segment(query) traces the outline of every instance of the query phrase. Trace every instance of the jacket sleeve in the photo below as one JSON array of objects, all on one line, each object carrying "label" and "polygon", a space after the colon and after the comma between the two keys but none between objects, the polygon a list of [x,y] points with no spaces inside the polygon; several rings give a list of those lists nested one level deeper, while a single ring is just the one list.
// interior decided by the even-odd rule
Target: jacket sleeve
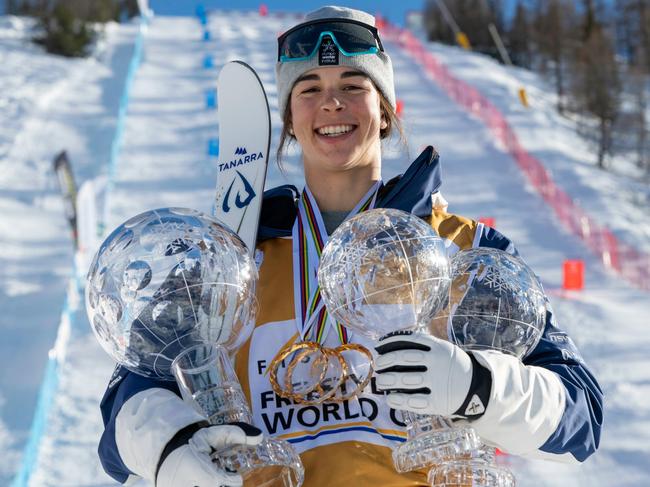
[{"label": "jacket sleeve", "polygon": [[598,449],[603,421],[603,392],[569,335],[556,326],[554,317],[549,305],[545,331],[536,348],[525,358],[524,363],[531,367],[540,367],[553,372],[559,377],[565,390],[565,403],[563,413],[556,429],[539,449],[542,452],[555,455],[570,454],[577,462],[582,462]]},{"label": "jacket sleeve", "polygon": [[[510,452],[532,457],[551,459],[567,462],[582,462],[597,450],[599,444],[603,418],[603,392],[569,335],[559,328],[549,302],[544,330],[538,345],[521,360],[495,352],[473,352],[478,361],[491,372],[493,381],[491,394],[485,414],[473,423],[480,435],[490,442]],[[495,230],[479,224],[475,245],[501,249],[517,255],[517,251],[510,240]]]},{"label": "jacket sleeve", "polygon": [[105,471],[118,482],[127,484],[136,479],[142,477],[152,480],[155,476],[159,458],[164,448],[177,432],[188,425],[205,421],[203,417],[182,401],[175,382],[158,380],[141,376],[119,366],[115,370],[100,405],[105,430],[101,437],[98,449],[100,460]]}]

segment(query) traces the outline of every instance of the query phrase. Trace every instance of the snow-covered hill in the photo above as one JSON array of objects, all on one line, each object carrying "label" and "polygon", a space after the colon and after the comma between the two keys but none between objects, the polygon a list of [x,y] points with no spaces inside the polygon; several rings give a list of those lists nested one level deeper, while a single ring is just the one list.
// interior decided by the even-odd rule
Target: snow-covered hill
[{"label": "snow-covered hill", "polygon": [[0,485],[7,485],[20,463],[21,452],[26,442],[49,350],[54,341],[73,259],[70,231],[62,217],[63,205],[51,166],[54,153],[67,148],[74,161],[77,180],[96,177],[105,167],[115,126],[116,107],[133,43],[135,27],[108,25],[104,40],[97,47],[94,57],[86,60],[70,60],[45,54],[29,41],[31,20],[1,16],[0,21],[0,266],[0,350],[4,364],[0,371],[0,462]]},{"label": "snow-covered hill", "polygon": [[[0,458],[0,484],[6,484],[18,467],[48,350],[53,343],[72,262],[71,243],[50,163],[56,151],[67,148],[79,183],[106,172],[124,79],[138,25],[112,25],[91,59],[70,61],[45,55],[25,42],[28,26],[23,19],[0,17],[0,104],[3,108],[0,132],[0,328],[0,351],[6,359],[0,374]],[[607,396],[602,450],[581,467],[569,467],[508,457],[522,486],[636,486],[650,484],[650,466],[645,460],[650,450],[650,408],[645,404],[650,390],[650,333],[646,331],[650,297],[609,274],[578,240],[564,232],[539,196],[528,187],[518,168],[482,124],[454,104],[398,46],[388,44],[395,68],[398,97],[403,101],[408,148],[394,142],[385,147],[384,180],[404,170],[423,145],[433,144],[442,155],[444,195],[450,202],[450,210],[471,217],[495,217],[497,227],[516,241],[522,254],[543,279],[563,327],[570,332],[600,380]],[[274,82],[274,38],[296,19],[276,16],[262,18],[255,12],[214,12],[208,21],[213,41],[203,43],[201,27],[195,18],[155,17],[144,37],[144,58],[133,83],[124,139],[110,202],[108,228],[145,209],[164,206],[185,206],[209,211],[216,173],[213,160],[206,155],[207,139],[217,135],[216,112],[205,108],[205,91],[214,86],[219,67],[231,59],[242,59],[257,69],[271,99],[275,146],[280,128]],[[527,149],[534,153],[552,172],[557,183],[574,196],[593,218],[611,225],[620,238],[648,251],[648,207],[628,195],[644,189],[622,176],[613,177],[589,165],[592,155],[566,122],[556,116],[544,84],[530,73],[506,69],[483,57],[434,44],[429,48],[459,77],[477,86],[508,118]],[[99,467],[94,450],[102,429],[97,405],[113,366],[94,340],[80,310],[73,328],[55,400],[31,482],[33,486],[114,485]],[[588,270],[584,292],[560,292],[561,263],[566,258],[584,258]],[[301,186],[299,156],[294,152],[284,159],[285,173],[271,166],[267,186],[291,182]],[[528,86],[533,107],[527,110],[517,103],[516,90],[522,82]],[[212,53],[216,67],[203,69],[203,58]]]}]

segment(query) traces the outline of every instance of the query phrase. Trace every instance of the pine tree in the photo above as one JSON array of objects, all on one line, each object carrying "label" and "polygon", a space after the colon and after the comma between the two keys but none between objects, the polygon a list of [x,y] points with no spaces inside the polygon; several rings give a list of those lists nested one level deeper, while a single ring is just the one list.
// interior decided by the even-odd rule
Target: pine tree
[{"label": "pine tree", "polygon": [[572,47],[575,46],[576,18],[574,7],[572,2],[560,0],[553,0],[547,1],[541,0],[538,4],[538,13],[535,23],[535,39],[538,50],[543,59],[542,64],[542,71],[550,73],[556,88],[558,112],[564,113],[565,107],[566,85],[566,77],[565,73]]},{"label": "pine tree", "polygon": [[525,6],[520,0],[517,4],[511,27],[508,33],[507,39],[510,53],[513,64],[527,68],[532,68],[532,56],[530,42],[531,30],[529,22],[529,13]]},{"label": "pine tree", "polygon": [[87,22],[77,17],[72,7],[63,1],[56,1],[48,9],[41,13],[39,23],[43,33],[34,39],[37,43],[42,44],[49,53],[62,55],[68,57],[80,57],[86,55],[88,47],[95,37]]},{"label": "pine tree", "polygon": [[494,57],[498,57],[498,53],[490,35],[488,27],[490,23],[494,23],[498,30],[502,31],[504,23],[503,0],[428,0],[425,7],[425,28],[429,40],[452,44],[457,44],[455,34],[442,13],[441,8],[441,2],[447,8],[455,22],[463,33],[468,37],[473,50],[488,54]]},{"label": "pine tree", "polygon": [[115,0],[25,0],[25,13],[37,17],[40,31],[34,38],[34,42],[43,45],[48,52],[70,57],[85,56],[96,35],[96,29],[92,24],[101,24],[112,20],[119,21],[124,2]]},{"label": "pine tree", "polygon": [[428,40],[440,42],[451,45],[456,43],[454,32],[444,19],[436,0],[428,0],[425,6],[424,17],[424,25]]},{"label": "pine tree", "polygon": [[575,50],[571,71],[571,91],[579,109],[585,113],[595,116],[598,121],[598,157],[597,162],[599,167],[605,168],[605,157],[612,154],[614,125],[619,115],[622,87],[614,47],[614,43],[603,27],[599,23],[595,23],[590,29],[589,37],[580,48]]},{"label": "pine tree", "polygon": [[647,95],[647,86],[650,75],[650,7],[645,0],[617,0],[616,5],[617,16],[616,21],[617,44],[618,49],[627,65],[626,82],[626,91],[631,98],[632,103],[626,118],[626,126],[622,128],[627,136],[633,135],[637,166],[642,169],[650,176],[650,156],[649,151],[647,109],[648,104]]}]

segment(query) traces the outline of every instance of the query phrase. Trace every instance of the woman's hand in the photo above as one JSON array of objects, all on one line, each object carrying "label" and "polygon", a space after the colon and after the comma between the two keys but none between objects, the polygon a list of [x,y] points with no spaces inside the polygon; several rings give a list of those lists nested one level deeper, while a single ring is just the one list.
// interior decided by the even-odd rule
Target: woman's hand
[{"label": "woman's hand", "polygon": [[157,476],[156,487],[238,487],[243,485],[243,481],[240,475],[219,469],[211,460],[211,454],[221,449],[236,445],[244,445],[253,446],[259,444],[263,438],[262,432],[257,428],[245,423],[236,423],[227,425],[201,427],[188,440],[180,440],[177,445],[170,442],[164,450]]},{"label": "woman's hand", "polygon": [[[459,347],[449,342],[428,335],[413,333],[400,333],[379,340],[376,350],[379,355],[376,360],[376,385],[378,389],[387,393],[387,403],[395,409],[406,410],[421,414],[450,416],[457,415],[471,417],[484,411],[486,405],[475,403],[469,396],[474,367],[471,357]],[[469,414],[465,413],[469,407]]]}]

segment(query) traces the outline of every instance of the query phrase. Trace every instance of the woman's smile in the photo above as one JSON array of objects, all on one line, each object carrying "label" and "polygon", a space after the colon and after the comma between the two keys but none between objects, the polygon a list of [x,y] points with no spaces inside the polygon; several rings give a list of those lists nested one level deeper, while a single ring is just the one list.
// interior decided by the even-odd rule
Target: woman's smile
[{"label": "woman's smile", "polygon": [[315,131],[320,135],[330,137],[339,137],[348,134],[353,131],[356,127],[354,125],[344,124],[338,125],[330,125],[318,128]]},{"label": "woman's smile", "polygon": [[322,143],[330,145],[341,144],[352,139],[357,128],[357,126],[349,124],[341,124],[337,125],[329,125],[319,128],[314,131],[317,139]]}]

